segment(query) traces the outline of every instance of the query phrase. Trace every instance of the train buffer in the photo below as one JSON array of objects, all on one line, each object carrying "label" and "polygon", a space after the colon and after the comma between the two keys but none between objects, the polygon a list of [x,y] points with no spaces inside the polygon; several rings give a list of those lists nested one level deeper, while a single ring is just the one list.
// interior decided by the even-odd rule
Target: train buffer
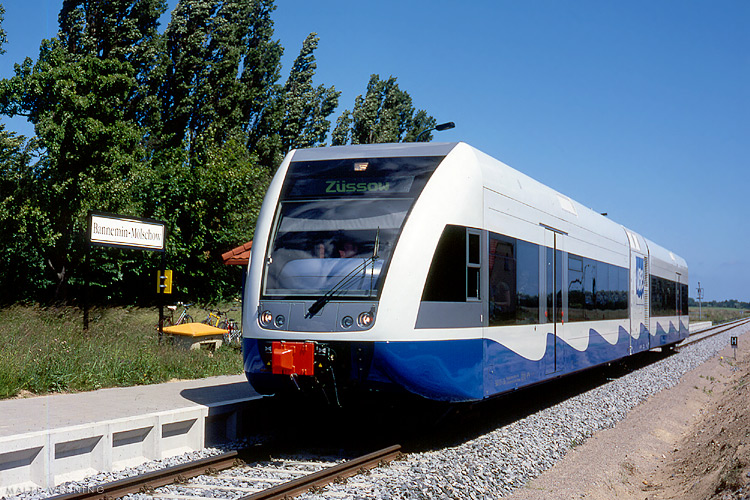
[{"label": "train buffer", "polygon": [[170,334],[175,344],[184,348],[193,350],[198,349],[203,349],[212,351],[220,347],[223,342],[224,336],[228,334],[228,330],[201,323],[184,323],[179,325],[171,326],[162,328],[164,332]]}]

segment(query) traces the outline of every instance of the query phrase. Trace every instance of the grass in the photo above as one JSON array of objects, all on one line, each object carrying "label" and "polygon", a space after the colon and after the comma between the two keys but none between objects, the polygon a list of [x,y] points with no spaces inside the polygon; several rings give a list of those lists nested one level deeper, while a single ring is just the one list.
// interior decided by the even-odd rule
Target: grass
[{"label": "grass", "polygon": [[95,309],[91,311],[89,331],[83,332],[82,312],[75,308],[46,309],[36,306],[16,306],[0,308],[0,399],[13,397],[24,391],[40,394],[94,390],[99,388],[159,383],[174,379],[192,379],[210,376],[242,373],[241,355],[238,349],[223,347],[212,353],[204,350],[189,351],[165,343],[159,345],[155,326],[158,320],[158,310],[135,307]]},{"label": "grass", "polygon": [[[750,311],[734,308],[707,307],[703,306],[701,312],[701,317],[700,321],[710,321],[714,324],[718,324],[723,323],[744,317],[750,317]],[[699,322],[699,310],[698,306],[693,307],[691,306],[689,310],[689,317],[691,322]]]}]

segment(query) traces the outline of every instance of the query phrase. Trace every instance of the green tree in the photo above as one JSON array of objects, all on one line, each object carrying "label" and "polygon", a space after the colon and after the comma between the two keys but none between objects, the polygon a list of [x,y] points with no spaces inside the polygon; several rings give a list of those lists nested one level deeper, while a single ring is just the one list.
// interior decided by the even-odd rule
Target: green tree
[{"label": "green tree", "polygon": [[[7,131],[4,125],[0,123],[0,233],[6,236],[0,248],[0,281],[3,285],[0,289],[0,303],[29,299],[34,296],[35,289],[34,284],[39,282],[44,274],[44,268],[37,249],[40,243],[38,235],[45,232],[46,214],[41,213],[36,200],[39,186],[35,183],[31,164],[34,153],[32,144],[23,137]],[[0,55],[5,53],[3,46],[8,40],[3,26],[5,9],[0,3]]]},{"label": "green tree", "polygon": [[83,56],[93,56],[103,60],[111,59],[129,63],[133,70],[133,75],[138,87],[129,103],[127,117],[137,118],[142,125],[158,111],[155,107],[156,82],[162,79],[158,71],[163,61],[160,56],[163,51],[163,38],[158,32],[159,18],[166,10],[166,0],[64,0],[59,16],[60,28],[58,38],[69,54]]},{"label": "green tree", "polygon": [[[144,133],[137,121],[139,94],[138,73],[130,59],[137,51],[133,43],[146,43],[141,35],[121,36],[117,33],[130,33],[132,27],[126,21],[143,13],[137,8],[161,3],[149,0],[122,2],[68,0],[64,3],[60,14],[61,28],[58,38],[42,41],[38,60],[34,64],[29,58],[15,68],[15,76],[0,83],[0,108],[5,115],[25,115],[35,126],[40,156],[30,173],[36,192],[34,210],[49,219],[49,233],[37,234],[43,259],[57,281],[57,298],[64,299],[65,284],[79,266],[84,252],[83,237],[87,211],[93,209],[124,213],[139,213],[138,207],[133,205],[131,193],[136,189],[130,171],[145,159],[141,143]],[[157,8],[142,15],[152,20],[159,13]],[[122,21],[120,32],[108,23]],[[115,9],[124,9],[118,15]]]},{"label": "green tree", "polygon": [[3,46],[7,41],[7,34],[2,27],[3,21],[4,23],[4,18],[5,10],[2,4],[0,4],[0,55],[5,54],[5,49],[4,51]]},{"label": "green tree", "polygon": [[268,103],[276,91],[282,51],[279,41],[273,41],[273,23],[269,15],[275,8],[272,0],[179,0],[166,31],[166,50],[169,58],[160,95],[164,127],[159,131],[167,145],[174,147],[188,147],[190,161],[200,152],[195,149],[197,144],[220,143],[240,131],[250,134],[249,142],[260,139],[255,132],[261,126]]},{"label": "green tree", "polygon": [[167,252],[168,266],[176,272],[177,290],[188,297],[211,301],[237,294],[240,284],[237,266],[224,266],[219,259],[222,253],[252,238],[263,195],[270,180],[265,169],[257,165],[257,160],[247,149],[245,135],[237,135],[218,145],[212,142],[196,145],[202,151],[201,160],[191,163],[187,161],[188,150],[172,148],[155,153],[152,166],[138,170],[139,183],[149,188],[142,192],[140,201],[147,213],[160,220],[166,221],[168,229]]},{"label": "green tree", "polygon": [[264,128],[267,129],[265,138],[258,148],[261,163],[272,172],[281,162],[285,153],[294,148],[308,148],[324,145],[331,124],[328,118],[337,107],[340,94],[333,86],[329,87],[322,85],[314,86],[313,79],[317,67],[314,54],[320,39],[312,32],[306,38],[299,54],[295,60],[285,84],[274,97],[265,114]]},{"label": "green tree", "polygon": [[7,131],[0,127],[0,234],[6,235],[0,249],[0,281],[3,285],[0,289],[0,303],[37,299],[38,290],[54,283],[46,274],[45,264],[39,249],[52,246],[54,234],[47,213],[42,211],[39,198],[44,191],[43,183],[34,174],[32,159],[39,152],[34,150],[34,141],[26,141],[24,137]]},{"label": "green tree", "polygon": [[[333,145],[396,142],[414,142],[420,132],[434,127],[437,122],[422,109],[415,112],[410,95],[399,88],[395,77],[391,76],[386,80],[381,80],[378,74],[372,74],[368,84],[366,93],[357,97],[352,111],[345,110],[338,120],[332,136]],[[431,134],[424,134],[422,139],[428,142],[431,138]]]}]

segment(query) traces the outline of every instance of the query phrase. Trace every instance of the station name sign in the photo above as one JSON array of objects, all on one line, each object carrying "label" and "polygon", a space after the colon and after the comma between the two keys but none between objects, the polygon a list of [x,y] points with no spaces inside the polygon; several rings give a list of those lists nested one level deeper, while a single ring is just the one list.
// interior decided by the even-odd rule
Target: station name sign
[{"label": "station name sign", "polygon": [[157,220],[98,212],[90,212],[88,226],[88,242],[93,245],[157,251],[165,251],[166,227],[164,222]]}]

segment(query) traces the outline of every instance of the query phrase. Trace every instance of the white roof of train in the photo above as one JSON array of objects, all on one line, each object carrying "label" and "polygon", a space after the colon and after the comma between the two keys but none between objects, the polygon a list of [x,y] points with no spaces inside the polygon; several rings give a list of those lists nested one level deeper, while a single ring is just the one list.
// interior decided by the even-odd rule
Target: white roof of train
[{"label": "white roof of train", "polygon": [[[293,152],[292,161],[313,161],[329,159],[366,158],[404,156],[445,156],[457,149],[468,148],[476,157],[486,188],[526,203],[560,220],[561,230],[570,229],[571,225],[584,231],[595,233],[612,241],[627,242],[626,230],[635,233],[621,225],[498,160],[463,142],[442,143],[438,142],[427,143],[395,143],[337,146],[322,148],[299,149]],[[685,260],[653,242],[645,238],[652,260],[657,260],[654,272],[659,270],[687,273],[687,265]]]}]

